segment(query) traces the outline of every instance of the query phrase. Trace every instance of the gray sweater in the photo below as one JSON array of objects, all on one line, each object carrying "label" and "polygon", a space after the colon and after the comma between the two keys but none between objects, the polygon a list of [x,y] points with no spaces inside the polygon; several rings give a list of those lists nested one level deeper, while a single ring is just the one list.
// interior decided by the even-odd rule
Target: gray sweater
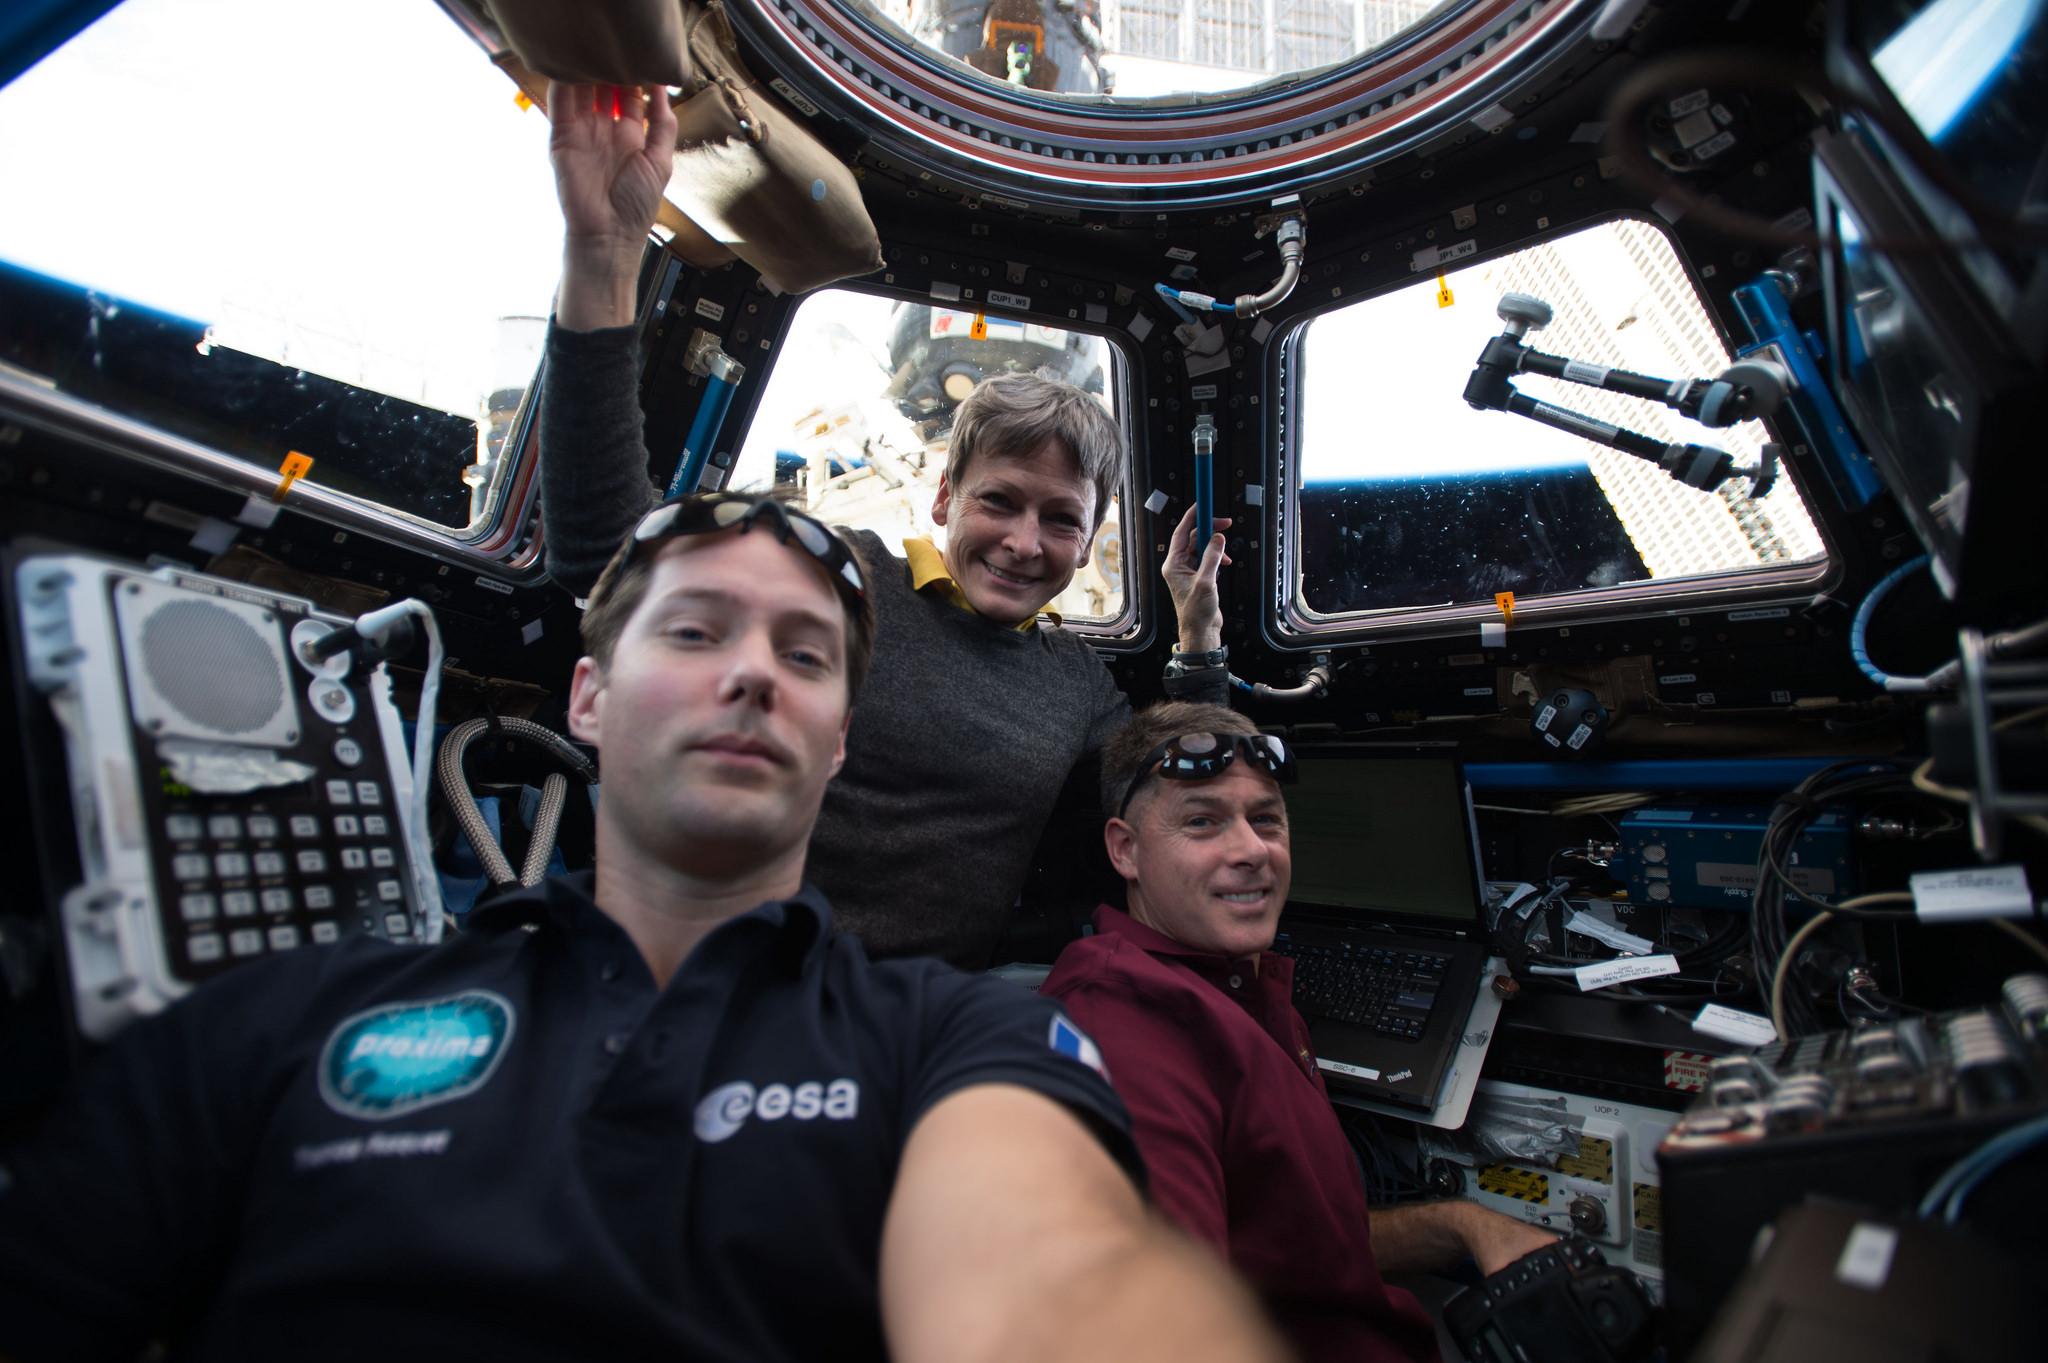
[{"label": "gray sweater", "polygon": [[[1129,707],[1082,636],[1051,626],[1017,632],[912,588],[909,567],[869,531],[850,535],[868,568],[879,629],[870,676],[853,710],[844,768],[827,789],[809,849],[805,876],[831,899],[843,929],[856,933],[876,957],[932,954],[969,969],[985,966],[1004,931],[1039,837],[1071,768],[1129,714]],[[629,327],[574,334],[551,326],[541,413],[541,487],[548,565],[554,580],[584,596],[637,518],[659,501],[649,478],[637,400],[637,331]]]}]

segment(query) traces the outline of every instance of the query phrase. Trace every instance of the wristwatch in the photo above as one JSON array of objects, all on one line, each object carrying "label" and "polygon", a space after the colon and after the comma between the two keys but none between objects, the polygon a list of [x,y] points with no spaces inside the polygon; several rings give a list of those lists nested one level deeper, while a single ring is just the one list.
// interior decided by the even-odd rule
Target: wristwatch
[{"label": "wristwatch", "polygon": [[1203,652],[1189,653],[1174,651],[1163,669],[1162,677],[1169,680],[1185,676],[1191,673],[1224,666],[1228,657],[1227,645]]}]

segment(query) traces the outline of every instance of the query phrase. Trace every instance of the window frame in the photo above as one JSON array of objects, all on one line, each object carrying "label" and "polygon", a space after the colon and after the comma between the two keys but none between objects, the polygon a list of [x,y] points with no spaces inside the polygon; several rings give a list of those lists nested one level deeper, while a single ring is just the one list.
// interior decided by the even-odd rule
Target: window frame
[{"label": "window frame", "polygon": [[1127,455],[1120,495],[1119,548],[1124,571],[1123,606],[1115,617],[1063,619],[1063,627],[1102,647],[1130,648],[1141,644],[1146,628],[1142,603],[1133,582],[1133,517],[1143,506],[1135,501],[1142,426],[1137,418],[1135,376],[1140,357],[1129,335],[1114,326],[1088,324],[1076,319],[989,305],[985,300],[944,300],[922,291],[880,283],[864,276],[840,280],[793,300],[775,333],[770,361],[759,369],[760,382],[726,418],[729,426],[737,416],[745,425],[725,441],[737,450],[749,434],[803,302],[829,289],[885,299],[894,302],[960,311],[979,311],[991,316],[1093,336],[1101,340],[1112,353],[1111,373],[1105,377],[1105,393],[1114,384],[1118,423],[1124,432]]},{"label": "window frame", "polygon": [[[464,527],[451,527],[301,478],[283,495],[281,507],[347,531],[366,533],[400,547],[418,550],[440,560],[463,562],[496,581],[533,586],[545,577],[537,534],[538,446],[535,424],[536,399],[545,369],[543,362],[525,392],[503,448],[517,453],[499,458],[489,491],[493,504],[485,516]],[[229,491],[269,501],[277,489],[279,474],[197,440],[181,436],[126,413],[72,396],[24,371],[0,365],[0,405],[14,419],[115,452],[139,462]]]},{"label": "window frame", "polygon": [[[1300,555],[1301,349],[1309,325],[1325,316],[1417,285],[1409,278],[1303,311],[1284,322],[1267,347],[1265,385],[1269,395],[1267,485],[1279,489],[1263,520],[1272,552],[1264,556],[1265,590],[1260,609],[1262,630],[1273,647],[1292,650],[1476,634],[1479,623],[1500,621],[1501,613],[1491,601],[1339,613],[1316,612],[1302,600]],[[1780,477],[1789,478],[1800,495],[1825,552],[1820,560],[1575,590],[1515,601],[1517,625],[1556,627],[1805,600],[1833,589],[1845,572],[1841,547],[1823,511],[1822,490],[1795,458],[1781,460]],[[1643,214],[1617,211],[1577,219],[1531,238],[1480,252],[1460,269],[1484,264],[1620,220],[1654,227],[1672,248],[1687,283],[1705,311],[1723,348],[1733,355],[1738,343],[1714,308],[1684,247],[1662,222]],[[1763,420],[1767,436],[1789,449],[1806,446],[1786,423],[1782,414]],[[1447,376],[1446,383],[1463,381],[1461,374]]]}]

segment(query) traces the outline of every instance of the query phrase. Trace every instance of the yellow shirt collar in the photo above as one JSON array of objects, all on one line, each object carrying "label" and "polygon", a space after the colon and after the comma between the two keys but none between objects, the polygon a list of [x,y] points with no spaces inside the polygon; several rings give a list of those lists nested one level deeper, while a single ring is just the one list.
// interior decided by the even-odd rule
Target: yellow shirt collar
[{"label": "yellow shirt collar", "polygon": [[[929,588],[942,599],[970,613],[977,613],[956,581],[951,577],[941,553],[929,537],[915,537],[902,540],[906,558],[911,570],[914,590],[922,592]],[[1020,633],[1036,628],[1037,620],[1031,617],[1012,627]],[[1056,611],[1041,611],[1056,627],[1064,622]]]}]

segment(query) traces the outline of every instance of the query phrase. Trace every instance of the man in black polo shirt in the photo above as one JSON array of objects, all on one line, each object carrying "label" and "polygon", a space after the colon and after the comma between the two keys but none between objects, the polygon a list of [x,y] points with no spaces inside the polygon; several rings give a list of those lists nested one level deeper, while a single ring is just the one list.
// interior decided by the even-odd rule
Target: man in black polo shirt
[{"label": "man in black polo shirt", "polygon": [[708,497],[656,511],[615,559],[591,603],[570,722],[605,758],[595,871],[500,898],[461,937],[429,949],[359,937],[246,965],[133,1030],[93,1063],[33,1144],[0,1160],[0,1356],[132,1359],[154,1338],[178,1357],[809,1358],[1266,1357],[1271,1343],[1243,1294],[1213,1262],[1148,1219],[1129,1174],[1138,1167],[1125,1111],[1104,1081],[1096,1047],[1051,1004],[1010,985],[921,960],[871,964],[801,877],[805,845],[873,639],[858,566],[822,525],[753,498]]}]

